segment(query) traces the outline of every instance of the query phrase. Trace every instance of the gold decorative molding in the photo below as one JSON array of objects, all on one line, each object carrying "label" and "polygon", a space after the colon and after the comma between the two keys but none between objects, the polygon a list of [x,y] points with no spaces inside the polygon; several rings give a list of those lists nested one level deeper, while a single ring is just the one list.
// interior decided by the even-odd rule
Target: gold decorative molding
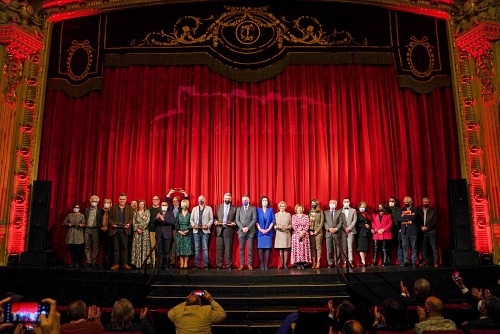
[{"label": "gold decorative molding", "polygon": [[485,21],[493,21],[500,22],[500,0],[466,0],[462,6],[453,12],[456,25],[456,32],[457,34],[473,28]]}]

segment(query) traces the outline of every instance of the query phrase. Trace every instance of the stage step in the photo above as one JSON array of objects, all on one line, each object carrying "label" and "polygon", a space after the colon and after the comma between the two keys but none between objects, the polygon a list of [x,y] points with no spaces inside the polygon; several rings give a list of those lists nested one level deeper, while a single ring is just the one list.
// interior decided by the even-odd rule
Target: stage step
[{"label": "stage step", "polygon": [[191,271],[187,276],[164,274],[158,276],[155,283],[151,285],[151,292],[147,298],[148,304],[152,309],[159,308],[168,309],[184,301],[193,290],[207,290],[226,311],[227,317],[223,324],[215,326],[215,332],[221,333],[230,328],[236,328],[276,330],[287,316],[291,313],[296,312],[299,307],[325,307],[329,299],[333,299],[337,305],[343,300],[349,298],[346,283],[338,281],[338,276],[334,274],[328,274],[316,275],[309,271],[307,276],[301,273],[294,275],[293,271],[282,274],[276,270],[274,274],[266,273],[260,276],[258,271],[252,273],[210,271],[206,273],[200,271],[195,274]]}]

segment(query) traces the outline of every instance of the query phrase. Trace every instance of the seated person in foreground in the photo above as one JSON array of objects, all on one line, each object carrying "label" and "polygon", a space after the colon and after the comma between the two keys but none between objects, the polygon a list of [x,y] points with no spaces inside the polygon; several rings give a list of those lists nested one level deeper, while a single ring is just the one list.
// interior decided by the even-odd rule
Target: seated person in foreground
[{"label": "seated person in foreground", "polygon": [[122,298],[114,303],[113,308],[111,314],[111,323],[105,326],[104,332],[140,332],[144,334],[153,334],[155,333],[154,329],[151,324],[146,317],[148,311],[146,307],[141,310],[139,323],[133,323],[134,313],[134,308],[131,302],[127,298]]},{"label": "seated person in foreground", "polygon": [[431,296],[426,299],[424,308],[421,307],[417,307],[419,318],[419,323],[415,324],[414,330],[416,334],[422,334],[423,331],[444,330],[457,330],[455,323],[451,320],[443,318],[443,314],[444,306],[441,300],[435,297]]},{"label": "seated person in foreground", "polygon": [[374,320],[372,325],[371,332],[374,333],[378,330],[391,331],[396,331],[401,332],[412,329],[412,325],[406,320],[406,312],[404,306],[398,301],[394,299],[386,299],[384,302],[383,308],[380,312],[378,306],[375,306],[373,310],[373,316]]},{"label": "seated person in foreground", "polygon": [[181,303],[169,310],[168,317],[175,325],[177,334],[189,333],[204,334],[210,334],[212,324],[218,324],[222,322],[226,319],[226,313],[223,309],[205,289],[202,297],[211,305],[202,305],[202,301],[200,296],[192,292],[187,298],[186,301]]},{"label": "seated person in foreground", "polygon": [[88,308],[88,313],[87,310],[87,306],[83,300],[77,300],[70,303],[67,311],[69,322],[61,325],[61,332],[69,333],[71,332],[78,333],[82,332],[100,334],[103,330],[103,326],[100,320],[101,312],[99,308],[95,305]]},{"label": "seated person in foreground", "polygon": [[329,300],[328,303],[329,313],[328,318],[329,316],[330,333],[331,331],[335,332],[342,331],[344,324],[348,321],[354,319],[355,306],[347,300],[343,300],[340,305],[336,309],[333,303],[333,300]]}]

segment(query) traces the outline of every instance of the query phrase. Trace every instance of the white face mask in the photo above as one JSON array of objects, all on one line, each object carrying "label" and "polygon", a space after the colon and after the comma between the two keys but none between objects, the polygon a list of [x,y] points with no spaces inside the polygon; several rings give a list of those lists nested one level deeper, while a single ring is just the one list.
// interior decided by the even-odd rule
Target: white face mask
[{"label": "white face mask", "polygon": [[80,211],[80,208],[74,208],[74,212],[77,213]]},{"label": "white face mask", "polygon": [[334,210],[336,206],[336,204],[332,203],[330,203],[329,206],[331,210]]},{"label": "white face mask", "polygon": [[105,203],[104,206],[104,208],[110,208],[110,204],[109,203]]},{"label": "white face mask", "polygon": [[169,206],[162,206],[161,209],[162,207],[162,211],[167,211],[168,207]]},{"label": "white face mask", "polygon": [[268,205],[268,201],[267,200],[263,200],[262,202],[262,206],[265,207],[269,206]]},{"label": "white face mask", "polygon": [[395,206],[395,203],[393,202],[389,202],[389,205],[391,208]]},{"label": "white face mask", "polygon": [[343,202],[344,208],[348,208],[350,203],[351,202]]},{"label": "white face mask", "polygon": [[361,212],[365,212],[365,208],[364,207],[360,207],[362,208],[359,208],[360,213]]},{"label": "white face mask", "polygon": [[91,206],[93,207],[97,207],[97,204],[99,203],[95,202],[91,202]]}]

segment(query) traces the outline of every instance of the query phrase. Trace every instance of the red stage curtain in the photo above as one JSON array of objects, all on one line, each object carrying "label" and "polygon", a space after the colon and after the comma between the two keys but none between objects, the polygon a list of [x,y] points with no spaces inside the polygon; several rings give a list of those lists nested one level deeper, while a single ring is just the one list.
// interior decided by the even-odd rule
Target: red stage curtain
[{"label": "red stage curtain", "polygon": [[[330,200],[350,196],[353,206],[363,199],[373,208],[393,194],[401,199],[406,195],[412,196],[418,205],[422,196],[429,196],[439,212],[439,235],[441,249],[446,250],[449,244],[449,227],[447,181],[460,176],[459,148],[451,88],[441,88],[423,96],[397,86],[395,67],[356,65],[299,65],[288,67],[284,72],[264,82],[248,83],[231,81],[203,66],[173,66],[105,68],[103,90],[81,98],[71,98],[60,92],[48,91],[45,108],[38,179],[53,181],[48,244],[62,257],[65,253],[63,220],[75,201],[88,205],[89,195],[96,194],[103,198],[110,197],[116,204],[119,192],[127,192],[129,200],[146,199],[150,205],[153,194],[163,196],[170,187],[184,187],[194,201],[202,193],[211,207],[221,203],[225,192],[233,193],[233,203],[241,206],[241,195],[248,193],[254,206],[262,195],[268,195],[275,209],[278,201],[285,200],[291,213],[296,203],[303,203],[308,211],[312,197],[319,199],[324,210]],[[215,265],[215,238],[211,238],[210,264]],[[234,244],[233,263],[239,265],[236,237]],[[273,249],[272,267],[278,264],[277,253]]]}]

